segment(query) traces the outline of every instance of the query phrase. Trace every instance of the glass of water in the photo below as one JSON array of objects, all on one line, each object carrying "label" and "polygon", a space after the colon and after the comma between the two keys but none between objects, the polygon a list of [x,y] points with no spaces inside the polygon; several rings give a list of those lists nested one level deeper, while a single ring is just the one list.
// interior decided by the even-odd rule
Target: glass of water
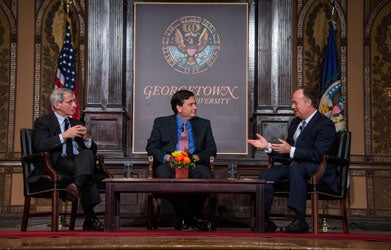
[{"label": "glass of water", "polygon": [[237,179],[238,175],[237,169],[237,165],[235,164],[230,164],[228,167],[228,179],[234,180],[232,179]]},{"label": "glass of water", "polygon": [[133,165],[129,162],[128,162],[124,164],[124,178],[132,178],[133,170]]}]

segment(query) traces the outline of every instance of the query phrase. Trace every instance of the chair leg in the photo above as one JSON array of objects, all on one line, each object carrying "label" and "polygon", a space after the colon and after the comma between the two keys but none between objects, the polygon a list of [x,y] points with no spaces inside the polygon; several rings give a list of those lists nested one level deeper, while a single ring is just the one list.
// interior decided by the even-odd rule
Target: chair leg
[{"label": "chair leg", "polygon": [[312,222],[313,234],[317,235],[318,233],[319,235],[319,218],[318,201],[318,193],[315,192],[311,194],[312,210]]},{"label": "chair leg", "polygon": [[76,218],[77,216],[78,201],[74,201],[76,202],[72,202],[71,214],[70,219],[69,229],[70,231],[74,231]]},{"label": "chair leg", "polygon": [[213,231],[216,230],[217,226],[216,209],[217,211],[217,195],[215,194],[211,194],[210,199],[211,218],[212,228]]},{"label": "chair leg", "polygon": [[27,230],[27,227],[29,216],[30,211],[31,197],[25,197],[24,207],[22,220],[21,231],[24,232]]},{"label": "chair leg", "polygon": [[342,220],[342,224],[343,232],[345,233],[349,233],[348,223],[347,214],[346,203],[346,199],[341,199],[340,201],[340,205]]},{"label": "chair leg", "polygon": [[57,232],[58,230],[58,226],[59,212],[58,208],[59,204],[59,191],[53,191],[52,194],[52,217],[51,219],[52,227],[51,231],[53,232]]},{"label": "chair leg", "polygon": [[147,194],[147,225],[147,230],[152,230],[152,225],[153,211],[153,199],[152,194]]},{"label": "chair leg", "polygon": [[160,211],[159,203],[158,199],[153,197],[152,200],[152,204],[153,212],[152,221],[153,227],[156,231],[157,229],[158,223],[158,219]]}]

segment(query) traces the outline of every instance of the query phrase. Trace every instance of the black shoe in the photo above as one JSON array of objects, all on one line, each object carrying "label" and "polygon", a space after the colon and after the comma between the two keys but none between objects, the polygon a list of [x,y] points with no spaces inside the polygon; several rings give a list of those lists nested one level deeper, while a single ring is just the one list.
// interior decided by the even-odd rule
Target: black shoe
[{"label": "black shoe", "polygon": [[289,226],[283,227],[281,229],[281,231],[287,233],[304,233],[308,231],[309,229],[309,228],[308,224],[304,221],[295,220],[288,225]]},{"label": "black shoe", "polygon": [[104,229],[103,225],[96,216],[97,215],[90,215],[89,217],[88,215],[84,221],[83,226],[83,231],[103,231]]},{"label": "black shoe", "polygon": [[277,229],[278,228],[276,224],[271,220],[267,220],[265,223],[265,233],[274,233]]},{"label": "black shoe", "polygon": [[212,229],[212,224],[210,220],[203,219],[194,217],[193,220],[193,227],[195,230],[204,231],[211,231]]}]

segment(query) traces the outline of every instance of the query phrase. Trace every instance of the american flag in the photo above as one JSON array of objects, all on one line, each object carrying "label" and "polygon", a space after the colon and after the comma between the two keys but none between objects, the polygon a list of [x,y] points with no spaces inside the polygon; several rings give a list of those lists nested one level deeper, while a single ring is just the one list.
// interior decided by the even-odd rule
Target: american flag
[{"label": "american flag", "polygon": [[58,67],[55,80],[55,88],[69,88],[74,92],[77,103],[77,107],[74,115],[73,116],[74,119],[80,119],[80,114],[78,100],[78,83],[76,77],[76,67],[75,62],[74,51],[72,43],[71,20],[68,15],[66,19],[65,30],[65,35],[63,45],[60,54],[59,58]]}]

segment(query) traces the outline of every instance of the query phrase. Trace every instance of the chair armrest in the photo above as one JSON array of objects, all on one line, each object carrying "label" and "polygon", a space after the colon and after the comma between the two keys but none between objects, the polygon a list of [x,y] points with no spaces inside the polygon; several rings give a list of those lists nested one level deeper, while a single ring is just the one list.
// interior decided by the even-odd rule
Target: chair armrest
[{"label": "chair armrest", "polygon": [[48,176],[54,181],[59,181],[61,178],[57,171],[54,169],[50,161],[49,151],[44,151],[44,152],[31,154],[32,155],[26,155],[22,156],[22,162],[27,163],[37,163],[41,162]]},{"label": "chair armrest", "polygon": [[311,177],[311,183],[314,184],[319,184],[319,180],[321,179],[324,174],[327,165],[328,159],[328,155],[324,155],[323,154],[322,159],[317,170],[316,171]]},{"label": "chair armrest", "polygon": [[106,178],[113,178],[112,174],[110,173],[106,167],[104,159],[104,155],[100,154],[97,154],[96,157],[99,164],[98,169],[104,174]]},{"label": "chair armrest", "polygon": [[276,162],[283,163],[289,161],[285,158],[284,158],[276,156],[269,155],[268,158],[268,164],[267,168],[269,168],[273,167]]},{"label": "chair armrest", "polygon": [[29,163],[35,163],[39,161],[42,161],[44,157],[43,153],[33,153],[35,154],[27,155],[22,156],[22,162]]},{"label": "chair armrest", "polygon": [[210,166],[213,177],[215,176],[214,173],[215,172],[214,163],[215,157],[214,156],[210,156],[209,164]]},{"label": "chair armrest", "polygon": [[340,165],[345,165],[350,163],[351,162],[347,159],[333,156],[328,156],[328,162],[335,163],[333,164]]},{"label": "chair armrest", "polygon": [[58,173],[53,167],[50,161],[50,156],[48,151],[45,151],[41,154],[43,154],[43,164],[45,169],[47,173],[52,179],[54,181],[58,181],[62,178],[61,177]]},{"label": "chair armrest", "polygon": [[349,163],[349,160],[346,159],[333,156],[323,155],[322,158],[322,160],[317,170],[311,177],[311,183],[314,184],[319,184],[320,179],[323,177],[328,162],[334,163],[338,165],[344,165]]},{"label": "chair armrest", "polygon": [[153,156],[148,156],[148,178],[151,179],[153,178]]}]

